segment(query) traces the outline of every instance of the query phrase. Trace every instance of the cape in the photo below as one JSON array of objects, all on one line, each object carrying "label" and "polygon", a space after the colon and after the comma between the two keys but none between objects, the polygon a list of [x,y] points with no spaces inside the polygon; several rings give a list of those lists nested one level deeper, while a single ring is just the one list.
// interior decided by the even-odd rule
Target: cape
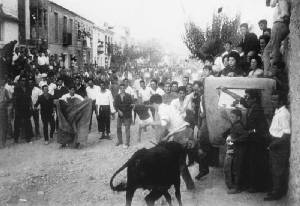
[{"label": "cape", "polygon": [[58,143],[63,144],[75,145],[77,143],[81,143],[79,144],[86,147],[89,128],[90,118],[92,114],[92,100],[88,99],[81,101],[75,98],[67,101],[60,100],[56,103],[57,109],[58,123],[59,121],[58,128],[58,134],[57,139]]}]

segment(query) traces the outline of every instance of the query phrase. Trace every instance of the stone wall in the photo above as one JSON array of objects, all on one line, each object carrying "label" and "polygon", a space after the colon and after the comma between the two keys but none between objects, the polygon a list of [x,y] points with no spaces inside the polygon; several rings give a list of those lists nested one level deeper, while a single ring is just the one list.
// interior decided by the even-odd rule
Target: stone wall
[{"label": "stone wall", "polygon": [[300,126],[300,64],[300,0],[291,0],[292,5],[291,6],[290,41],[291,46],[289,54],[290,54],[289,69],[290,98],[291,102],[292,128],[291,148],[290,167],[290,175],[288,199],[288,205],[300,205]]}]

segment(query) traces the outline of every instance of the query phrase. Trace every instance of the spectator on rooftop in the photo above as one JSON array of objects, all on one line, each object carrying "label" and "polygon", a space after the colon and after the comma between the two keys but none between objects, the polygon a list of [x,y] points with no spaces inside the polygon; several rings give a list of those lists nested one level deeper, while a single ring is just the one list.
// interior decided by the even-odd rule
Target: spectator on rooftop
[{"label": "spectator on rooftop", "polygon": [[215,65],[214,64],[214,57],[210,55],[209,55],[207,56],[206,56],[204,61],[204,65],[211,66]]},{"label": "spectator on rooftop", "polygon": [[263,19],[258,22],[259,27],[262,32],[262,35],[264,35],[266,31],[269,33],[269,37],[271,33],[271,29],[267,27],[267,20],[265,19]]},{"label": "spectator on rooftop", "polygon": [[248,77],[253,78],[263,77],[263,70],[261,68],[262,64],[261,59],[259,56],[254,56],[250,58],[250,66],[249,68],[250,72],[248,73]]},{"label": "spectator on rooftop", "polygon": [[258,52],[259,50],[259,44],[258,39],[256,34],[249,32],[248,24],[246,23],[244,23],[240,25],[240,30],[242,35],[242,39],[241,44],[243,50],[245,54],[246,55],[247,55],[249,51],[254,51]]},{"label": "spectator on rooftop", "polygon": [[222,71],[221,76],[234,77],[239,76],[243,76],[243,71],[240,67],[240,57],[238,53],[236,52],[231,52],[228,56],[228,66]]},{"label": "spectator on rooftop", "polygon": [[201,75],[201,79],[203,82],[203,79],[207,77],[212,76],[213,71],[212,70],[212,66],[206,65],[203,67],[203,71]]},{"label": "spectator on rooftop", "polygon": [[287,0],[271,0],[270,2],[270,6],[276,9],[274,9],[273,24],[271,38],[264,50],[263,58],[264,66],[264,72],[267,76],[272,65],[282,61],[281,56],[282,56],[280,52],[281,42],[286,38],[289,33],[289,19],[290,17],[289,4]]},{"label": "spectator on rooftop", "polygon": [[265,48],[268,43],[270,40],[270,36],[265,35],[261,35],[259,38],[260,50],[258,54],[260,55],[258,56],[262,56]]}]

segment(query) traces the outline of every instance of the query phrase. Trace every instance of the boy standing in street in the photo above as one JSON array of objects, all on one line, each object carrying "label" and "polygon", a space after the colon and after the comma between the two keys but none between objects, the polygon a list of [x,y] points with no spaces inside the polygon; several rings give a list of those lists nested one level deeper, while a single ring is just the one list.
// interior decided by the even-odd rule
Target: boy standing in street
[{"label": "boy standing in street", "polygon": [[37,105],[41,105],[41,110],[40,110],[42,122],[43,122],[43,130],[45,142],[46,145],[49,144],[49,140],[48,127],[49,123],[50,125],[50,139],[52,140],[55,129],[54,112],[54,99],[53,95],[49,94],[48,87],[47,85],[42,86],[43,94],[39,96],[37,101],[34,106],[36,108],[39,106]]},{"label": "boy standing in street", "polygon": [[111,118],[110,120],[110,115],[115,113],[115,110],[113,104],[113,98],[110,90],[106,88],[105,82],[101,81],[100,84],[100,89],[96,97],[96,112],[98,123],[98,128],[102,135],[100,139],[111,139],[110,134],[110,124]]},{"label": "boy standing in street", "polygon": [[118,113],[117,122],[117,133],[118,141],[116,144],[116,146],[123,144],[122,135],[122,124],[124,124],[125,128],[126,138],[126,142],[123,146],[124,148],[128,148],[130,143],[130,128],[132,121],[132,110],[133,100],[131,95],[125,92],[126,88],[124,84],[120,84],[120,92],[116,97],[114,104],[115,108]]},{"label": "boy standing in street", "polygon": [[228,194],[235,194],[241,192],[242,182],[242,171],[245,154],[246,150],[246,146],[245,141],[246,143],[249,133],[245,129],[241,120],[242,118],[242,113],[239,109],[235,109],[230,112],[229,118],[231,123],[231,128],[227,132],[223,133],[226,138],[226,142],[227,148],[224,165],[225,179],[226,184],[229,189]]}]

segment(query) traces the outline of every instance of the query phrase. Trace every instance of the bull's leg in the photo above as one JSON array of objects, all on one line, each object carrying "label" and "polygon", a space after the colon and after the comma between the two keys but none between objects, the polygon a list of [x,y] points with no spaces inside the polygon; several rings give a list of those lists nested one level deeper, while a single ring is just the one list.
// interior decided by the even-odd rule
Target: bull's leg
[{"label": "bull's leg", "polygon": [[126,206],[131,206],[133,196],[136,189],[128,189],[126,192]]},{"label": "bull's leg", "polygon": [[155,201],[160,198],[163,194],[162,192],[154,189],[154,190],[151,191],[145,198],[145,199],[147,206],[154,206]]},{"label": "bull's leg", "polygon": [[175,191],[175,196],[179,204],[179,206],[182,206],[181,196],[180,187],[180,178],[179,180],[175,185],[174,183]]},{"label": "bull's leg", "polygon": [[168,191],[166,190],[163,195],[164,195],[164,198],[165,196],[167,203],[168,201],[169,206],[172,206],[172,202],[171,197]]}]

